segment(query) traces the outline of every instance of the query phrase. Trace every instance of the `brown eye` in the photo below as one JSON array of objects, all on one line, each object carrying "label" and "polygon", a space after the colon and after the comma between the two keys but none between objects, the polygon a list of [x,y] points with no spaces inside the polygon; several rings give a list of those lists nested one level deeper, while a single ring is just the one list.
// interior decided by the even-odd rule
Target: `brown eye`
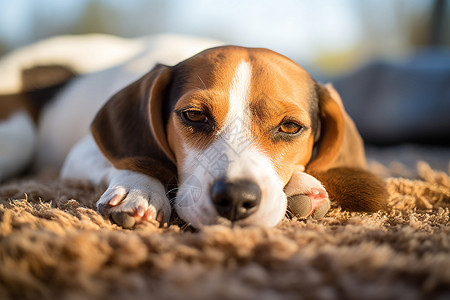
[{"label": "brown eye", "polygon": [[192,122],[199,123],[206,123],[208,122],[208,118],[203,111],[197,110],[188,110],[183,112],[183,116],[188,120]]},{"label": "brown eye", "polygon": [[299,132],[302,128],[303,127],[293,122],[284,122],[286,123],[282,123],[279,128],[279,131],[288,134],[295,134]]}]

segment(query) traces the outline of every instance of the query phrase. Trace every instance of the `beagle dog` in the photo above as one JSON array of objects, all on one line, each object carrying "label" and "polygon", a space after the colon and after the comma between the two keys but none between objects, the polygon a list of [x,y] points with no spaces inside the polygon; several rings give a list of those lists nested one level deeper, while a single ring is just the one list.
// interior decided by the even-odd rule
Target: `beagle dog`
[{"label": "beagle dog", "polygon": [[[87,179],[96,185],[106,181],[108,187],[97,203],[98,212],[124,227],[132,227],[137,223],[155,219],[161,223],[169,222],[173,208],[185,222],[198,229],[207,225],[222,224],[227,226],[240,225],[275,226],[282,220],[288,208],[297,217],[322,218],[330,207],[330,200],[346,209],[356,211],[376,211],[384,208],[387,194],[382,181],[367,171],[362,140],[353,122],[346,112],[339,96],[332,86],[319,84],[302,68],[289,58],[267,49],[232,46],[215,46],[173,64],[154,64],[147,73],[111,96],[105,97],[106,103],[95,110],[95,117],[86,104],[80,109],[91,118],[90,131],[73,146],[61,169],[61,178]],[[68,102],[83,102],[81,98],[90,91],[109,88],[111,70],[90,73],[68,83],[49,106],[59,106],[62,110]],[[76,113],[67,130],[57,129],[69,137],[76,126],[76,118],[84,118]],[[117,75],[133,65],[132,60],[114,67]],[[65,117],[72,113],[66,109]]]}]

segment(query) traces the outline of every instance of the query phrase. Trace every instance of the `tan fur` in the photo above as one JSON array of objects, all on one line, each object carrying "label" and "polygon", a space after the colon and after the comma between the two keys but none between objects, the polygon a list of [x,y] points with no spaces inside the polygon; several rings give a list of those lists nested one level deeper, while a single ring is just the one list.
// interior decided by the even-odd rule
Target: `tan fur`
[{"label": "tan fur", "polygon": [[358,168],[337,167],[324,171],[310,171],[309,173],[321,181],[325,187],[330,197],[331,201],[334,201],[344,209],[351,211],[358,211],[373,212],[385,209],[388,197],[388,194],[383,181],[368,171]]},{"label": "tan fur", "polygon": [[353,122],[345,110],[340,97],[336,90],[329,84],[325,86],[319,86],[319,98],[321,111],[322,133],[316,158],[307,165],[307,172],[320,180],[324,185],[330,195],[331,200],[336,202],[345,209],[352,211],[375,211],[384,209],[386,205],[387,193],[383,183],[381,180],[366,170],[367,166],[365,158],[363,142]]},{"label": "tan fur", "polygon": [[325,86],[330,96],[339,106],[341,110],[344,120],[343,140],[339,151],[337,156],[333,162],[328,165],[328,168],[338,167],[339,166],[354,167],[366,169],[367,165],[365,157],[364,144],[362,139],[353,121],[350,116],[346,112],[341,99],[338,93],[331,84],[326,84]]}]

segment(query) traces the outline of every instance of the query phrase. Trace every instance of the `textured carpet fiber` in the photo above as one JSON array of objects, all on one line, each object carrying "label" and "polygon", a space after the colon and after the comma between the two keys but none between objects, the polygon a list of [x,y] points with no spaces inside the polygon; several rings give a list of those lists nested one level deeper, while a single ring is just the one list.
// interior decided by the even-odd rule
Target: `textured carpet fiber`
[{"label": "textured carpet fiber", "polygon": [[433,170],[425,163],[419,163],[416,169],[416,179],[386,177],[386,182],[389,192],[390,211],[372,214],[348,213],[334,207],[322,221],[286,219],[275,229],[211,227],[197,233],[177,223],[166,228],[158,228],[153,224],[138,225],[134,230],[124,230],[104,219],[93,210],[95,201],[103,190],[85,183],[60,181],[55,174],[42,174],[31,178],[14,180],[0,185],[0,299],[243,299],[450,299],[450,231],[449,220],[450,198],[450,177],[446,173]]}]

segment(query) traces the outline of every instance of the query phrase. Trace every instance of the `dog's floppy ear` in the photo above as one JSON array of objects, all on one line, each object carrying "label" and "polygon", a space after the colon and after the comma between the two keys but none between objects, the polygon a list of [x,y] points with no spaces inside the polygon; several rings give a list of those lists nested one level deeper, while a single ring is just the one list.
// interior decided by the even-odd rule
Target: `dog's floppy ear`
[{"label": "dog's floppy ear", "polygon": [[148,73],[138,80],[121,90],[108,101],[97,114],[91,126],[91,132],[97,144],[104,155],[116,168],[132,170],[152,176],[166,183],[173,177],[176,169],[174,163],[174,155],[167,142],[165,128],[163,112],[164,101],[168,101],[167,91],[171,78],[171,69],[163,65],[158,65]]},{"label": "dog's floppy ear", "polygon": [[352,120],[345,111],[340,96],[330,83],[324,86],[317,83],[316,90],[319,101],[320,133],[320,137],[315,147],[317,147],[314,157],[307,166],[307,170],[325,170],[339,166],[366,168],[363,142]]}]

